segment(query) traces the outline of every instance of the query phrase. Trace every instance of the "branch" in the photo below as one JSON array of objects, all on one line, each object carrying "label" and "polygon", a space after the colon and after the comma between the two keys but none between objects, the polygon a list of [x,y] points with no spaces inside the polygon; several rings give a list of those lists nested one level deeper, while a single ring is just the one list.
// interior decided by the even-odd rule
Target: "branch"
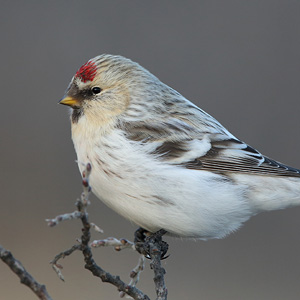
[{"label": "branch", "polygon": [[149,241],[145,241],[149,243],[149,252],[151,257],[151,261],[150,266],[154,271],[155,276],[154,277],[155,289],[156,287],[157,300],[166,300],[168,292],[165,284],[164,277],[164,276],[166,272],[164,268],[163,268],[161,264],[161,260],[163,253],[166,253],[168,246],[165,242],[162,241],[162,235],[166,233],[164,230],[161,230],[156,233],[151,236],[150,235]]},{"label": "branch", "polygon": [[[88,217],[87,208],[90,203],[89,196],[91,192],[91,188],[89,184],[89,176],[91,172],[91,164],[88,163],[85,167],[85,169],[82,173],[82,178],[83,192],[80,199],[76,203],[77,211],[72,213],[60,215],[53,219],[47,219],[48,225],[52,227],[65,220],[75,219],[77,218],[81,220],[83,226],[81,238],[79,241],[80,244],[75,245],[69,249],[58,254],[51,262],[53,268],[61,280],[65,280],[61,272],[62,266],[58,264],[58,260],[72,254],[74,251],[79,250],[83,253],[85,264],[85,268],[92,272],[93,275],[100,278],[104,282],[112,283],[121,293],[121,295],[126,294],[137,300],[150,300],[150,298],[141,291],[135,287],[142,268],[136,271],[136,274],[132,276],[132,284],[127,284],[121,280],[119,276],[114,276],[97,265],[93,258],[93,255],[89,244],[91,235],[90,230],[92,228],[99,232],[103,232],[100,228],[94,224],[89,222]],[[95,241],[92,243],[94,247],[105,246],[114,246],[116,250],[121,250],[127,248],[133,248],[133,243],[130,242],[124,239],[118,240],[114,238],[110,238],[102,241]]]},{"label": "branch", "polygon": [[[145,263],[145,257],[142,255],[141,255],[138,262],[137,266],[130,272],[130,276],[131,280],[129,284],[130,286],[134,286],[138,283],[140,275],[141,272],[143,271]],[[120,292],[120,296],[122,299],[125,295],[125,293],[124,292]]]},{"label": "branch", "polygon": [[[157,297],[157,300],[167,300],[167,290],[164,280],[165,271],[161,264],[161,260],[164,259],[168,249],[168,244],[162,240],[162,236],[167,232],[164,229],[152,234],[143,229],[136,230],[143,239],[138,239],[133,243],[125,239],[108,238],[103,240],[95,240],[90,245],[91,228],[98,232],[104,232],[97,225],[89,222],[88,217],[87,208],[90,203],[89,196],[91,192],[91,188],[89,184],[89,176],[91,172],[91,165],[88,163],[82,173],[82,178],[83,192],[80,199],[76,202],[77,210],[71,213],[63,214],[51,219],[47,219],[48,226],[52,227],[58,225],[60,222],[73,219],[81,219],[83,227],[82,231],[81,240],[78,239],[79,244],[73,245],[71,248],[60,253],[50,262],[54,270],[62,281],[65,281],[61,271],[63,267],[57,262],[61,259],[72,254],[76,249],[83,253],[85,264],[85,268],[92,272],[94,276],[98,277],[104,282],[110,283],[117,287],[120,292],[120,297],[127,295],[136,300],[149,300],[151,299],[136,287],[141,273],[144,268],[145,258],[146,257],[151,259],[150,266],[154,271],[155,276],[154,279]],[[137,266],[130,272],[130,283],[128,284],[121,280],[119,276],[114,276],[97,265],[93,258],[91,246],[95,248],[103,246],[113,246],[115,250],[120,251],[128,248],[141,253]],[[21,262],[15,259],[11,253],[0,245],[0,257],[20,279],[22,283],[28,286],[37,296],[40,300],[52,300],[47,291],[45,286],[40,284],[26,271]]]},{"label": "branch", "polygon": [[70,249],[69,249],[62,252],[55,256],[55,258],[49,263],[53,266],[52,267],[57,274],[59,278],[63,281],[64,281],[64,276],[63,276],[61,271],[59,271],[63,268],[62,265],[58,264],[58,260],[67,256],[71,255],[74,251],[82,249],[80,244],[72,246]]},{"label": "branch", "polygon": [[38,283],[26,270],[23,266],[21,262],[14,258],[14,257],[11,252],[7,250],[0,245],[0,257],[4,263],[6,263],[10,268],[20,279],[21,283],[27,286],[36,294],[39,299],[44,300],[52,300],[47,291],[45,286]]},{"label": "branch", "polygon": [[81,216],[81,212],[77,211],[75,211],[71,213],[67,213],[65,214],[59,215],[52,219],[46,219],[46,221],[48,224],[48,226],[53,227],[57,225],[61,222],[63,221],[75,219],[79,219]]},{"label": "branch", "polygon": [[[89,246],[90,238],[90,224],[88,220],[88,214],[85,212],[81,218],[83,226],[81,240],[82,252],[84,256],[85,268],[91,271],[93,275],[100,278],[104,282],[108,282],[112,284],[118,288],[118,290],[127,294],[133,298],[137,300],[150,300],[150,298],[134,286],[131,286],[122,281],[119,276],[115,276],[106,271],[97,265],[93,258],[92,252]],[[78,205],[78,209],[80,209],[80,205]]]},{"label": "branch", "polygon": [[127,248],[135,250],[135,246],[132,242],[125,239],[121,239],[119,240],[113,237],[109,237],[109,238],[101,240],[94,240],[91,244],[92,247],[94,248],[106,246],[113,246],[116,251],[120,251]]},{"label": "branch", "polygon": [[142,228],[139,228],[135,233],[135,246],[137,251],[142,254],[147,258],[151,259],[150,263],[150,267],[154,270],[154,280],[157,298],[157,300],[166,300],[168,292],[165,283],[164,279],[165,271],[161,264],[161,260],[169,257],[165,256],[168,250],[168,244],[162,240],[162,236],[168,232],[162,229],[153,234],[149,234],[149,232]]}]

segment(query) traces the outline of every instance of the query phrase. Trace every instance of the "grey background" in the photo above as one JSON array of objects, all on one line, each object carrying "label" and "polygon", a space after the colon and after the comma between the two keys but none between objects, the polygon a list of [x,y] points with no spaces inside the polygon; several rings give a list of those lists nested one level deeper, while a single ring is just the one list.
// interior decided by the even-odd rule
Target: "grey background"
[{"label": "grey background", "polygon": [[[67,109],[57,104],[75,71],[88,59],[102,53],[120,54],[135,60],[215,117],[234,134],[268,156],[296,167],[300,167],[299,117],[300,69],[300,2],[288,0],[216,1],[141,1],[135,0],[97,1],[2,1],[0,10],[1,60],[0,172],[1,180],[0,243],[13,252],[39,281],[46,284],[53,299],[119,299],[115,287],[101,283],[83,268],[82,256],[79,252],[63,261],[66,283],[61,283],[47,263],[59,252],[71,246],[80,233],[79,221],[63,223],[56,228],[48,228],[44,219],[74,210],[74,202],[81,192],[80,179],[70,135],[70,127]],[[300,208],[260,214],[253,218],[240,230],[224,240],[188,241],[169,239],[171,256],[164,263],[167,270],[166,282],[169,289],[169,299],[299,299],[300,285]],[[103,235],[93,235],[95,239],[111,236],[132,238],[135,226],[117,215],[93,197],[90,212],[91,219],[106,231]],[[129,271],[136,264],[137,255],[128,251],[118,253],[110,249],[94,250],[97,263],[127,280]],[[4,264],[0,262],[0,299],[36,299],[26,287],[20,285],[18,279]],[[152,274],[148,263],[138,286],[154,298]]]}]

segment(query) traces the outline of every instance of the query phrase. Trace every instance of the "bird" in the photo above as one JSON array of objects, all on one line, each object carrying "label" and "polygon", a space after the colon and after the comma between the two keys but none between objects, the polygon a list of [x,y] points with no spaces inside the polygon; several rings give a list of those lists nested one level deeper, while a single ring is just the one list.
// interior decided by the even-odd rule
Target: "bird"
[{"label": "bird", "polygon": [[79,68],[73,77],[60,103],[71,108],[70,114],[72,138],[77,155],[78,165],[81,173],[88,162],[92,165],[90,184],[95,195],[109,207],[127,219],[149,232],[164,230],[171,236],[206,240],[223,238],[238,229],[251,217],[261,212],[276,210],[300,205],[300,170],[283,164],[263,155],[258,151],[233,135],[214,118],[188,100],[178,92],[162,82],[154,75],[137,63],[120,55],[102,54],[89,60]]}]

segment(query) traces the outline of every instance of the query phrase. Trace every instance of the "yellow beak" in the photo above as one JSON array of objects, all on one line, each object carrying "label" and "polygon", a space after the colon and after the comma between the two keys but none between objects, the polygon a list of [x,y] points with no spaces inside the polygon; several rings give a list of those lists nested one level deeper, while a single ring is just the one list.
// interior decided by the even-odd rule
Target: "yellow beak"
[{"label": "yellow beak", "polygon": [[73,107],[78,107],[80,106],[80,102],[76,99],[69,96],[68,96],[64,98],[57,103],[61,104],[66,105]]}]

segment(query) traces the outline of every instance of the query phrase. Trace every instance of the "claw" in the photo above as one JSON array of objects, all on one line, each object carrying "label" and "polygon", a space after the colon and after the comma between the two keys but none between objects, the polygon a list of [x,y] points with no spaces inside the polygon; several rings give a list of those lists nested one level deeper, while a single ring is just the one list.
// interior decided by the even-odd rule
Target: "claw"
[{"label": "claw", "polygon": [[168,259],[169,255],[165,256],[168,250],[169,245],[164,241],[162,241],[162,236],[167,233],[166,231],[162,229],[154,233],[150,233],[150,232],[142,228],[138,228],[135,232],[135,237],[134,241],[136,250],[141,254],[145,256],[147,259],[151,259],[150,253],[150,249],[149,243],[152,242],[158,243],[160,247],[161,256],[161,260]]}]

